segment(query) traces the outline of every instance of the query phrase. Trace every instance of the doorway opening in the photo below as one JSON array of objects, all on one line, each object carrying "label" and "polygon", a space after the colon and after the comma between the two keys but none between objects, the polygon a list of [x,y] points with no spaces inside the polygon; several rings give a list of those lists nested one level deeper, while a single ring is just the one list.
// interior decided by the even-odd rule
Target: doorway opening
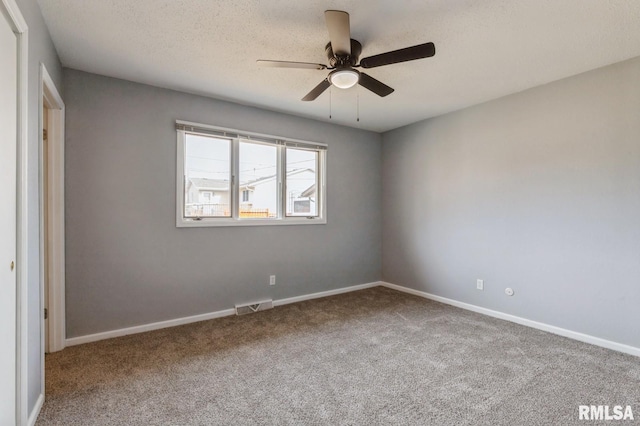
[{"label": "doorway opening", "polygon": [[42,363],[44,376],[44,354],[61,350],[65,348],[65,292],[64,193],[64,118],[65,106],[45,66],[41,63],[40,72],[41,76],[40,135],[40,256],[42,315]]}]

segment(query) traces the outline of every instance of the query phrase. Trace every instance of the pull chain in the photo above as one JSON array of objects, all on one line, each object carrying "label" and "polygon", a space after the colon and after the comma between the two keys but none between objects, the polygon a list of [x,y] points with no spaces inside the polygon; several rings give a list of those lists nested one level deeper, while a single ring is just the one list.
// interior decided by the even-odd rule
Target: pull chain
[{"label": "pull chain", "polygon": [[[332,87],[330,87],[329,90],[329,118],[331,121],[332,117]],[[357,122],[360,122],[359,101],[359,91],[360,91],[359,87],[356,88],[357,98]]]},{"label": "pull chain", "polygon": [[361,121],[360,120],[359,109],[359,87],[357,87],[357,118],[357,122]]}]

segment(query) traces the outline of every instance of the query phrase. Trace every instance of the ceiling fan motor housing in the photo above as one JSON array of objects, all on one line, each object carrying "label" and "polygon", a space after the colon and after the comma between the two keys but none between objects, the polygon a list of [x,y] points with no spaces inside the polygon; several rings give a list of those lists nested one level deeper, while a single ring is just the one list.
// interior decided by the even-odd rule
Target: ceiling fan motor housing
[{"label": "ceiling fan motor housing", "polygon": [[351,43],[351,54],[347,55],[335,55],[332,48],[331,41],[326,45],[325,50],[329,61],[330,67],[337,68],[349,68],[354,66],[358,63],[359,57],[362,51],[362,47],[361,43],[354,39],[350,39]]}]

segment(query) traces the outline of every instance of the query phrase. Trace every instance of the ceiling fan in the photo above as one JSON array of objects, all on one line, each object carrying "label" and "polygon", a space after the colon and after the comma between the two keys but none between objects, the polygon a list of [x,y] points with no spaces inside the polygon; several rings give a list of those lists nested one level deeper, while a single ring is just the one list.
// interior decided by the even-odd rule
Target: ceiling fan
[{"label": "ceiling fan", "polygon": [[351,39],[350,32],[349,14],[343,11],[327,10],[324,15],[329,34],[330,42],[326,45],[325,50],[329,61],[329,65],[301,62],[262,60],[257,61],[259,65],[270,67],[328,70],[332,70],[325,79],[307,94],[301,101],[313,101],[328,88],[332,85],[342,89],[347,89],[358,84],[382,97],[387,96],[395,90],[365,73],[354,69],[360,67],[366,69],[435,56],[435,46],[431,42],[388,52],[364,58],[358,62],[363,46],[357,40]]}]

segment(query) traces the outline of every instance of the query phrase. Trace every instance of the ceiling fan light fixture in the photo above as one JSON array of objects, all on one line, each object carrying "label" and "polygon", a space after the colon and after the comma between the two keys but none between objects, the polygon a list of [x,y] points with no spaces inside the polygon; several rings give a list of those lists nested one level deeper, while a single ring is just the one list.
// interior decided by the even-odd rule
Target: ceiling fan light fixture
[{"label": "ceiling fan light fixture", "polygon": [[352,87],[358,83],[360,76],[359,72],[355,70],[351,69],[340,69],[332,72],[329,76],[329,81],[335,86],[341,89],[347,89]]}]

